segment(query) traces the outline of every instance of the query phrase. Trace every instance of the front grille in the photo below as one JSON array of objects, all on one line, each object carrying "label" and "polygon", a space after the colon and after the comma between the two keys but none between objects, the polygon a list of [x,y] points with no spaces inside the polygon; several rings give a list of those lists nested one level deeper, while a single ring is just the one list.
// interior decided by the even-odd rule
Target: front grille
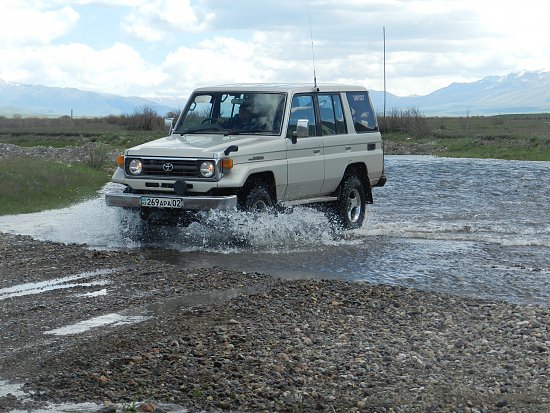
[{"label": "front grille", "polygon": [[[143,171],[140,176],[167,178],[195,178],[199,177],[198,165],[198,161],[195,159],[186,160],[178,159],[140,158],[143,166]],[[127,164],[129,161],[133,158],[127,158]],[[127,171],[127,175],[132,176]]]},{"label": "front grille", "polygon": [[198,172],[197,161],[193,160],[179,160],[147,159],[143,159],[143,175],[151,176],[174,177],[198,177]]}]

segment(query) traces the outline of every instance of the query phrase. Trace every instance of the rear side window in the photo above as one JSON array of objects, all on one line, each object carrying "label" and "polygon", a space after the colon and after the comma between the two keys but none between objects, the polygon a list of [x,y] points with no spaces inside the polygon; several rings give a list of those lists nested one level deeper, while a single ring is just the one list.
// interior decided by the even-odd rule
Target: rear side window
[{"label": "rear side window", "polygon": [[369,132],[378,130],[376,117],[369,98],[368,92],[364,91],[360,91],[356,92],[347,92],[347,98],[351,111],[354,127],[357,133]]},{"label": "rear side window", "polygon": [[322,135],[345,134],[346,130],[341,99],[338,94],[319,94],[318,97],[319,109],[321,120],[321,125]]}]

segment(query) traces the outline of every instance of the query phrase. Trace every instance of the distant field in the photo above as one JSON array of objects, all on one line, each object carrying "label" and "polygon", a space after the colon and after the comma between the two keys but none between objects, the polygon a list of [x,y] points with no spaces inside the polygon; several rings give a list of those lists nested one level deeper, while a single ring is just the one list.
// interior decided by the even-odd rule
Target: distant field
[{"label": "distant field", "polygon": [[114,148],[122,149],[164,136],[165,132],[161,127],[154,127],[148,130],[130,129],[121,122],[117,123],[118,116],[113,119],[109,118],[23,118],[17,119],[0,117],[0,142],[15,144],[19,146],[49,146],[54,147],[77,146],[90,142],[98,142],[110,145]]},{"label": "distant field", "polygon": [[385,141],[394,144],[413,153],[420,153],[433,154],[440,156],[529,160],[550,161],[550,114],[533,114],[531,115],[504,115],[484,117],[434,117],[418,119],[417,123],[423,124],[414,128],[414,124],[399,130],[393,130],[384,134]]}]

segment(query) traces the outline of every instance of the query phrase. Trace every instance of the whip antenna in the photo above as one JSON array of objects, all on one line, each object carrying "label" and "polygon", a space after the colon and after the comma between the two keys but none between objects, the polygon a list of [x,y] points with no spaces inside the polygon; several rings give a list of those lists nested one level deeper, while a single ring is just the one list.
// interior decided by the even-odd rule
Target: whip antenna
[{"label": "whip antenna", "polygon": [[385,121],[386,117],[386,38],[385,25],[383,28],[383,81],[384,85],[383,104],[383,112],[384,126],[386,125]]},{"label": "whip antenna", "polygon": [[316,77],[315,60],[314,48],[312,30],[311,15],[309,5],[308,3],[308,13],[309,19],[310,37],[311,41],[312,57],[313,67],[314,85],[314,89],[317,90],[317,81]]}]

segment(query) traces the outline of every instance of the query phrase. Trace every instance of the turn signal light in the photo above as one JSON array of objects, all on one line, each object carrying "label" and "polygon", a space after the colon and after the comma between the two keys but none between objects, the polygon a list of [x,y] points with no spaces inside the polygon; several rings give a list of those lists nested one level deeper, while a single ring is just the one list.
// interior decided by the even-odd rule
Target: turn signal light
[{"label": "turn signal light", "polygon": [[124,156],[122,155],[118,156],[117,155],[116,162],[119,167],[124,167]]},{"label": "turn signal light", "polygon": [[225,173],[229,172],[233,167],[233,160],[230,158],[225,158],[221,160],[222,171]]}]

